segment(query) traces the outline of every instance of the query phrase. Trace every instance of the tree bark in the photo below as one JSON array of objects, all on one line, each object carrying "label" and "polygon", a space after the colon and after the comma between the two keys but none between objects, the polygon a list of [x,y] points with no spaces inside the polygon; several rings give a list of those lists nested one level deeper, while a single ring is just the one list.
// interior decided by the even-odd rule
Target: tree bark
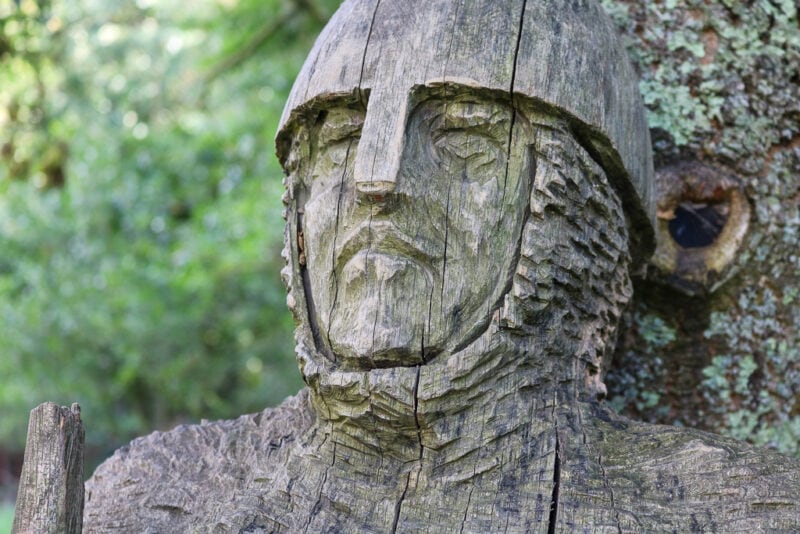
[{"label": "tree bark", "polygon": [[12,534],[63,533],[81,533],[84,506],[83,463],[84,431],[80,415],[80,407],[73,403],[72,408],[60,407],[54,403],[45,403],[31,410],[23,468],[20,480]]},{"label": "tree bark", "polygon": [[[709,278],[698,284],[678,266],[651,265],[635,282],[634,301],[608,379],[610,400],[628,416],[645,421],[697,427],[776,448],[786,454],[800,454],[800,295],[800,80],[800,25],[796,2],[732,2],[693,0],[674,2],[648,2],[637,0],[604,0],[604,6],[616,22],[642,78],[641,85],[649,115],[660,198],[668,204],[679,182],[702,174],[712,186],[732,180],[745,199],[747,212],[739,215],[732,200],[726,228],[739,223],[749,226],[727,261],[709,267],[715,258],[704,258],[699,270]],[[667,228],[671,209],[659,209],[659,249],[673,240]],[[692,193],[684,188],[685,201],[714,204],[713,191]],[[681,248],[684,260],[692,252]]]}]

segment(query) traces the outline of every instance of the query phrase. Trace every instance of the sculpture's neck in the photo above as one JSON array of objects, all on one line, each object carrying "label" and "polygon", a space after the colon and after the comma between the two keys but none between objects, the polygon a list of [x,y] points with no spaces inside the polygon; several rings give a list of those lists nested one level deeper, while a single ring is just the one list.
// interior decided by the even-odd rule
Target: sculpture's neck
[{"label": "sculpture's neck", "polygon": [[311,385],[313,402],[327,439],[369,456],[394,458],[405,461],[421,458],[425,449],[436,450],[442,459],[452,455],[462,456],[472,450],[501,445],[504,438],[517,433],[530,433],[533,422],[549,420],[555,406],[575,403],[581,398],[592,394],[591,381],[587,381],[586,362],[579,357],[578,345],[556,331],[551,333],[552,339],[517,336],[492,328],[468,348],[451,356],[444,354],[422,366],[372,370],[368,372],[344,372],[327,369],[305,369]]}]

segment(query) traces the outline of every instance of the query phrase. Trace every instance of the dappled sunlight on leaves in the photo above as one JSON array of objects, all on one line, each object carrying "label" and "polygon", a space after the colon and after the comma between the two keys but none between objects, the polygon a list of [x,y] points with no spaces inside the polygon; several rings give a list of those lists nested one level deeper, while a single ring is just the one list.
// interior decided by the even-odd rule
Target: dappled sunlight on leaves
[{"label": "dappled sunlight on leaves", "polygon": [[[338,2],[317,0],[313,13],[291,1],[194,2],[190,11],[178,3],[151,0],[134,2],[88,0],[32,2],[0,7],[0,206],[0,312],[0,370],[7,379],[0,391],[0,447],[21,447],[29,408],[43,401],[80,402],[90,427],[87,440],[107,450],[132,436],[192,419],[228,417],[276,403],[301,385],[294,361],[291,323],[278,273],[283,226],[280,215],[281,171],[273,155],[273,135],[289,86],[315,36]],[[275,17],[286,17],[287,23],[266,35],[258,34]]]}]

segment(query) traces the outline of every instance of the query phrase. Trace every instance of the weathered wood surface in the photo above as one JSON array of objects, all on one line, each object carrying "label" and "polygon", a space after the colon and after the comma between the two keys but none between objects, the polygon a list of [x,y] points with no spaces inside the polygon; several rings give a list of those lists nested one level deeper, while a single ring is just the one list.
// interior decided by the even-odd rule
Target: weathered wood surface
[{"label": "weathered wood surface", "polygon": [[[464,458],[448,463],[453,452],[425,450],[426,466],[419,472],[388,454],[382,458],[340,444],[335,447],[314,414],[306,390],[277,408],[231,421],[181,427],[134,441],[97,470],[87,489],[87,532],[324,532],[448,532],[720,532],[797,532],[799,511],[797,506],[798,462],[709,433],[631,422],[588,402],[561,408],[542,402],[537,409],[528,409],[524,432],[500,436],[492,426]],[[559,465],[558,491],[554,493],[555,464]],[[409,471],[413,474],[409,488],[404,485]],[[550,508],[555,493],[558,508]],[[404,502],[396,519],[398,502]]]},{"label": "weathered wood surface", "polygon": [[794,532],[800,529],[800,461],[699,431],[641,424],[619,418],[599,403],[606,394],[602,378],[617,336],[617,325],[632,292],[629,269],[646,255],[650,237],[651,169],[648,135],[635,81],[607,21],[594,3],[582,0],[378,1],[346,1],[319,39],[295,85],[278,136],[278,154],[287,173],[285,277],[297,326],[297,357],[308,388],[278,408],[230,421],[182,427],[136,440],[101,466],[87,484],[86,531],[368,532]]},{"label": "weathered wood surface", "polygon": [[12,534],[72,534],[81,532],[84,500],[83,448],[85,432],[81,421],[80,407],[74,403],[71,408],[61,407],[54,403],[43,403],[31,411],[23,467],[19,484]]}]

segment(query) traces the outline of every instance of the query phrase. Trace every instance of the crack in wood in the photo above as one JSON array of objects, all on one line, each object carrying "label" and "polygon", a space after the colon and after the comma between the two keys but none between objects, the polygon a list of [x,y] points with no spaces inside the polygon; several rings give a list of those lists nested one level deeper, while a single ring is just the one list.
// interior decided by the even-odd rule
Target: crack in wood
[{"label": "crack in wood", "polygon": [[554,408],[553,412],[555,432],[555,455],[553,477],[553,489],[551,499],[550,512],[548,520],[548,534],[555,534],[558,515],[558,506],[561,468],[560,464],[561,460],[560,454],[560,440],[558,430],[558,424]]},{"label": "crack in wood", "polygon": [[419,446],[419,455],[417,461],[417,467],[414,469],[409,470],[403,491],[398,501],[395,506],[395,510],[393,522],[391,529],[392,534],[396,533],[399,523],[402,506],[407,494],[410,484],[410,478],[416,468],[417,478],[421,472],[424,449],[421,436],[422,428],[419,421],[418,414],[418,392],[421,370],[421,366],[417,364],[415,380],[413,388],[413,403],[414,419],[417,430],[417,435]]},{"label": "crack in wood", "polygon": [[391,529],[391,533],[395,534],[397,531],[402,505],[409,487],[410,483],[411,471],[409,471],[406,479],[405,486],[399,500],[398,501],[395,506],[393,522]]},{"label": "crack in wood", "polygon": [[312,521],[319,513],[321,509],[321,503],[324,490],[330,468],[335,464],[336,450],[336,443],[334,440],[333,445],[333,450],[331,464],[326,467],[322,477],[322,480],[317,498],[314,505],[311,510],[303,531],[307,533]]},{"label": "crack in wood", "polygon": [[[377,304],[374,313],[374,318],[371,336],[370,358],[373,369],[376,367],[375,360],[375,335],[377,327],[378,315],[381,308],[382,290],[382,285],[378,284]],[[365,270],[365,278],[368,277],[367,272],[369,268],[368,262],[369,254],[371,248],[367,248],[367,252]],[[370,225],[371,223],[371,217],[370,219]],[[375,275],[377,278],[377,273]]]},{"label": "crack in wood", "polygon": [[611,502],[611,506],[615,520],[618,533],[622,534],[621,524],[620,523],[619,513],[616,507],[615,502],[613,488],[609,485],[605,469],[602,460],[602,455],[598,453],[598,464],[601,470],[603,480],[603,484],[609,493],[609,497]]},{"label": "crack in wood", "polygon": [[447,195],[445,213],[445,224],[444,229],[445,233],[444,238],[444,246],[442,264],[442,278],[439,307],[443,322],[444,324],[444,294],[446,278],[447,256],[448,242],[449,216],[450,204],[451,184],[448,183]]},{"label": "crack in wood", "polygon": [[370,25],[362,56],[361,65],[359,76],[358,88],[359,92],[358,96],[361,100],[364,107],[366,110],[367,104],[364,97],[364,91],[362,87],[364,76],[364,71],[366,63],[366,59],[370,41],[371,40],[377,13],[380,6],[381,0],[377,0],[375,6],[370,23]]},{"label": "crack in wood", "polygon": [[421,370],[421,366],[417,365],[416,370],[415,380],[413,388],[413,402],[414,420],[416,425],[419,444],[419,461],[421,462],[423,457],[424,447],[422,441],[422,428],[420,424],[418,412],[418,392]]},{"label": "crack in wood", "polygon": [[467,520],[467,516],[472,496],[474,490],[474,486],[471,486],[468,496],[467,502],[465,507],[464,514],[459,532],[461,534],[463,534],[465,526]]},{"label": "crack in wood", "polygon": [[[306,268],[301,268],[300,272],[307,309],[308,317],[313,319],[316,315],[316,307],[313,298],[310,279]],[[319,326],[316,320],[310,319],[309,325],[312,335],[312,339],[316,349],[328,359],[333,361],[334,357],[328,349],[327,351],[321,340],[320,335]],[[301,210],[298,210],[296,220],[297,232],[299,236],[303,231],[303,214]]]},{"label": "crack in wood", "polygon": [[502,206],[505,202],[507,184],[509,172],[509,168],[513,138],[514,128],[517,114],[514,102],[514,92],[518,59],[525,17],[526,6],[527,0],[523,0],[522,5],[514,54],[509,92],[511,100],[511,119],[509,131],[507,150],[507,154],[503,187],[503,191],[500,205]]}]

